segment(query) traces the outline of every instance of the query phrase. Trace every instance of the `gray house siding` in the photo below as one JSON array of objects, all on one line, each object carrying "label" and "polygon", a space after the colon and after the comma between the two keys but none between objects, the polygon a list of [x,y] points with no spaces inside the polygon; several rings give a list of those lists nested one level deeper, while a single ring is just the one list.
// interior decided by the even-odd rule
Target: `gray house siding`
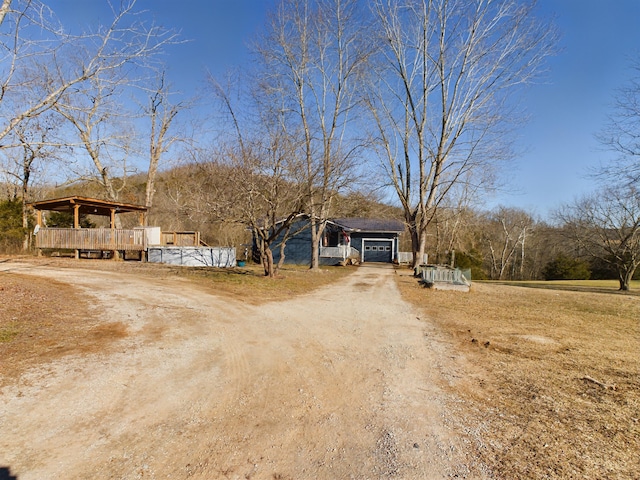
[{"label": "gray house siding", "polygon": [[[310,265],[311,259],[311,231],[308,227],[308,220],[302,220],[294,223],[291,231],[296,233],[287,240],[285,248],[285,263],[297,265]],[[272,246],[273,256],[275,263],[279,262],[280,256],[280,246],[282,242],[283,233],[277,239]]]}]

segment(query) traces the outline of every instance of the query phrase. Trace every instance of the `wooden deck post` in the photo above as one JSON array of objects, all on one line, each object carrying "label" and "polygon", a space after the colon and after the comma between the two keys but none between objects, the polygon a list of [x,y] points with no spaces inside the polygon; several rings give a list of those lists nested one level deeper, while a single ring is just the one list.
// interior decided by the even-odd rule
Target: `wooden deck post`
[{"label": "wooden deck post", "polygon": [[113,251],[112,258],[114,260],[119,260],[119,253],[116,247],[116,237],[115,224],[116,208],[110,208],[110,221],[111,235],[112,253]]},{"label": "wooden deck post", "polygon": [[[74,218],[74,229],[78,229],[80,228],[79,215],[80,204],[76,204],[74,206],[73,204]],[[79,249],[75,249],[75,259],[79,259],[80,257],[80,251]]]},{"label": "wooden deck post", "polygon": [[[41,210],[37,210],[37,223],[38,229],[42,228],[42,212]],[[41,248],[37,248],[37,256],[40,257],[42,256],[42,250]]]}]

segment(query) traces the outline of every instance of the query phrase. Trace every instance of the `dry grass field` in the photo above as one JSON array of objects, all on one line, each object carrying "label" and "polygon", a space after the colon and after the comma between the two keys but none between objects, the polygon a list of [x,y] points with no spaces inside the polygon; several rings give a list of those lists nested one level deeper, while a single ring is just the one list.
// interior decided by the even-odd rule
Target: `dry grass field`
[{"label": "dry grass field", "polygon": [[470,293],[434,291],[421,287],[413,277],[399,270],[398,281],[405,298],[421,308],[427,318],[449,336],[451,352],[460,367],[452,376],[448,386],[461,401],[449,407],[455,410],[459,429],[467,435],[481,461],[491,468],[497,478],[513,479],[518,478],[640,479],[640,296],[619,294],[610,285],[547,285],[554,288],[530,288],[482,283],[474,285]]}]

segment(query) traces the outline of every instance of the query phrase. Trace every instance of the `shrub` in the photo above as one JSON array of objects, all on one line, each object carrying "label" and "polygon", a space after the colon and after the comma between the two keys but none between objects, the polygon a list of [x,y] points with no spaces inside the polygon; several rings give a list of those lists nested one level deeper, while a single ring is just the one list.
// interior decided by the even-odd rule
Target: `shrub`
[{"label": "shrub", "polygon": [[487,276],[483,269],[483,259],[481,254],[477,250],[473,249],[468,252],[456,252],[455,261],[455,267],[462,269],[471,269],[471,276],[473,280],[482,280],[487,279]]},{"label": "shrub", "polygon": [[22,248],[24,239],[27,232],[22,226],[22,203],[20,199],[0,201],[0,250],[7,252],[13,252]]},{"label": "shrub", "polygon": [[590,278],[591,274],[589,266],[585,261],[572,258],[560,253],[556,258],[548,263],[543,270],[543,275],[546,280],[586,280]]}]

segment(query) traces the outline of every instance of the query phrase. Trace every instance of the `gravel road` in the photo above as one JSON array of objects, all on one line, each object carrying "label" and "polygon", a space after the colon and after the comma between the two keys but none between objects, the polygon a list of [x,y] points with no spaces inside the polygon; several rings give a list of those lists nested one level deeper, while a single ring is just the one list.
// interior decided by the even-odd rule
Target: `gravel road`
[{"label": "gravel road", "polygon": [[464,444],[447,425],[446,350],[433,327],[399,296],[391,266],[363,265],[345,281],[287,301],[252,306],[206,293],[177,277],[153,278],[124,273],[3,263],[0,270],[47,277],[72,284],[93,300],[94,307],[105,322],[123,321],[129,334],[109,353],[70,356],[31,370],[0,392],[0,467],[6,467],[21,480],[110,478],[279,479],[409,479],[470,478]]}]

